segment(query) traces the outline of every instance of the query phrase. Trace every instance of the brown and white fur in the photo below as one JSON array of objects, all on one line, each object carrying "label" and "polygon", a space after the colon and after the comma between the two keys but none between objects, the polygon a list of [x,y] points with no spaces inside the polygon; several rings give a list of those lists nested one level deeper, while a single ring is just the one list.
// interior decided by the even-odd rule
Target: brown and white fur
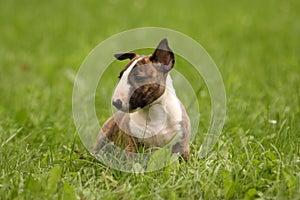
[{"label": "brown and white fur", "polygon": [[175,59],[174,54],[168,45],[168,41],[163,39],[158,46],[152,55],[142,56],[132,52],[114,55],[119,60],[130,59],[130,61],[121,72],[119,78],[119,82],[113,94],[112,103],[118,110],[113,117],[109,118],[103,126],[98,136],[93,150],[95,154],[104,146],[103,142],[106,138],[115,145],[122,147],[125,151],[136,152],[142,146],[148,148],[163,147],[175,138],[172,148],[172,153],[179,153],[187,162],[190,152],[189,144],[190,134],[190,120],[184,107],[177,97],[174,90],[171,78],[168,72],[173,68]]}]

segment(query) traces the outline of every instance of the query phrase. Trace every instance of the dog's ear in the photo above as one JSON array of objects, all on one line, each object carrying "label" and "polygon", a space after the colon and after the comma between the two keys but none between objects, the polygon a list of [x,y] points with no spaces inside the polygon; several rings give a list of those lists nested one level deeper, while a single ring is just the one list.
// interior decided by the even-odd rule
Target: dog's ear
[{"label": "dog's ear", "polygon": [[168,72],[169,71],[172,69],[175,61],[174,54],[170,48],[169,48],[167,39],[162,39],[153,54],[150,58],[151,61],[156,62],[162,63],[162,68],[163,66],[164,71]]},{"label": "dog's ear", "polygon": [[130,59],[130,60],[136,57],[137,55],[138,54],[131,52],[127,52],[129,53],[124,53],[114,54],[114,57],[119,60]]}]

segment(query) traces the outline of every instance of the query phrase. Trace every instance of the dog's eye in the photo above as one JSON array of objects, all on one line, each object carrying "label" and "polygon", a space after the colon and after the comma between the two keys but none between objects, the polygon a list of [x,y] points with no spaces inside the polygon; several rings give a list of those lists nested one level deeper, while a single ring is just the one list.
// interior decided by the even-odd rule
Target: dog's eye
[{"label": "dog's eye", "polygon": [[140,82],[144,80],[145,78],[145,77],[138,74],[135,74],[134,76],[137,82]]}]

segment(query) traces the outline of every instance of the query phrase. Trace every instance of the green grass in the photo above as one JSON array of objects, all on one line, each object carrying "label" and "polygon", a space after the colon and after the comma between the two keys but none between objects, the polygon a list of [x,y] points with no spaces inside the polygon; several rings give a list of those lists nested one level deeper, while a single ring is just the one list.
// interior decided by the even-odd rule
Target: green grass
[{"label": "green grass", "polygon": [[[196,1],[122,1],[114,0],[106,2],[80,1],[2,1],[0,3],[0,138],[0,199],[153,199],[300,199],[300,38],[300,4],[298,0],[282,1],[219,1],[215,0],[206,2]],[[209,110],[204,108],[209,104],[209,97],[204,91],[199,99],[204,110],[200,122],[201,127],[192,145],[191,162],[176,164],[155,172],[143,174],[133,174],[116,171],[105,166],[93,158],[82,144],[77,134],[72,117],[72,102],[73,76],[88,53],[99,43],[113,34],[129,29],[144,26],[159,26],[174,29],[189,35],[203,45],[217,64],[223,77],[227,95],[227,116],[222,135],[211,153],[201,160],[196,156],[209,119]],[[101,107],[98,113],[99,120],[107,119],[108,114],[101,115]],[[277,124],[272,124],[269,120],[276,120]]]}]

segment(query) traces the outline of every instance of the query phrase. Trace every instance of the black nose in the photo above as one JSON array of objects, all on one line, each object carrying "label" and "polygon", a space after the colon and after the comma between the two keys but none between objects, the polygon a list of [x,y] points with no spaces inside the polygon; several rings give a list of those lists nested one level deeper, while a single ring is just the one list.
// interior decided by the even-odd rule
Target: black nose
[{"label": "black nose", "polygon": [[122,101],[120,99],[116,99],[118,100],[112,102],[112,103],[117,109],[121,109],[122,107]]}]

